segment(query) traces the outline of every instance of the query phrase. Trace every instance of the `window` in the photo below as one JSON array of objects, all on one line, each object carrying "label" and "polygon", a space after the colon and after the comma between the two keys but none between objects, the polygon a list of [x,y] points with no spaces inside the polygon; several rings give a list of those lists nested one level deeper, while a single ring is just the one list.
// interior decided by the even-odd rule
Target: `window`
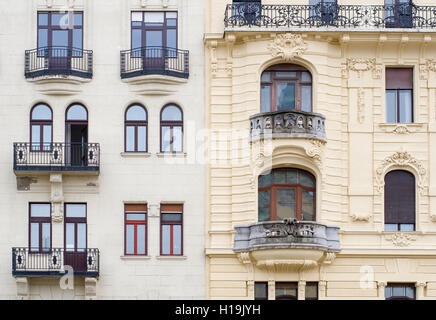
[{"label": "window", "polygon": [[255,300],[268,300],[268,283],[266,282],[255,282]]},{"label": "window", "polygon": [[52,110],[48,105],[44,104],[38,104],[32,108],[31,112],[30,129],[30,135],[31,151],[50,151],[52,144]]},{"label": "window", "polygon": [[388,173],[385,177],[384,201],[385,219],[385,231],[415,231],[415,178],[413,174],[407,171],[401,170],[396,170]]},{"label": "window", "polygon": [[275,285],[275,292],[276,300],[297,300],[298,298],[298,283],[296,282],[276,282]]},{"label": "window", "polygon": [[267,112],[283,110],[299,110],[308,112],[312,112],[312,77],[309,71],[300,66],[289,64],[280,64],[269,68],[261,74],[261,112]]},{"label": "window", "polygon": [[131,105],[127,110],[125,116],[125,152],[147,152],[147,111],[143,106],[139,105]]},{"label": "window", "polygon": [[307,282],[305,288],[305,300],[318,300],[318,283],[316,282]]},{"label": "window", "polygon": [[147,204],[125,204],[125,255],[147,255]]},{"label": "window", "polygon": [[388,284],[385,288],[385,299],[388,300],[415,300],[416,298],[415,288],[414,284],[404,284],[399,283],[397,284]]},{"label": "window", "polygon": [[29,208],[29,245],[30,251],[35,252],[45,252],[50,251],[51,247],[51,204],[47,203],[30,203]]},{"label": "window", "polygon": [[161,112],[161,117],[160,121],[161,125],[161,152],[183,152],[183,114],[181,109],[177,105],[171,104],[164,107]]},{"label": "window", "polygon": [[384,0],[385,7],[385,11],[386,27],[389,28],[413,28],[413,4],[411,0]]},{"label": "window", "polygon": [[65,125],[66,135],[65,139],[66,145],[66,161],[67,165],[76,166],[87,166],[88,156],[87,145],[88,147],[88,111],[82,104],[73,104],[66,110],[66,118]]},{"label": "window", "polygon": [[65,203],[64,234],[64,264],[72,267],[75,272],[86,272],[88,263],[87,258],[87,203]]},{"label": "window", "polygon": [[409,68],[386,68],[386,119],[387,123],[413,123],[413,69]]},{"label": "window", "polygon": [[299,169],[285,168],[273,169],[269,174],[260,175],[258,179],[258,221],[269,221],[282,220],[286,218],[295,218],[299,220],[311,221],[315,221],[315,206],[316,188],[314,176],[308,172]]},{"label": "window", "polygon": [[183,213],[183,205],[177,204],[161,204],[161,255],[183,255],[182,249],[183,243],[182,237]]}]

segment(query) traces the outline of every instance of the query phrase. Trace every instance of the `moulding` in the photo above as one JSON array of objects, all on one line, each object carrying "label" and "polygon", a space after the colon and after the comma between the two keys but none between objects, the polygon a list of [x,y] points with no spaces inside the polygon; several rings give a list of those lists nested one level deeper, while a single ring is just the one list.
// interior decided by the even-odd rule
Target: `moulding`
[{"label": "moulding", "polygon": [[32,78],[28,78],[27,81],[34,84],[37,91],[47,95],[73,95],[78,94],[83,91],[82,84],[89,83],[92,79],[81,78],[75,76],[53,75],[46,75],[40,77]]},{"label": "moulding", "polygon": [[417,237],[411,234],[412,233],[397,232],[396,233],[389,235],[385,235],[385,240],[392,241],[393,245],[397,247],[405,247],[410,246],[411,242],[416,241]]},{"label": "moulding", "polygon": [[271,42],[268,47],[273,57],[278,57],[288,62],[292,60],[297,56],[300,56],[307,50],[308,46],[304,40],[301,34],[285,33],[287,34],[280,34],[275,37]]},{"label": "moulding", "polygon": [[122,79],[122,82],[129,84],[131,91],[137,94],[142,95],[170,95],[176,93],[179,88],[176,86],[188,83],[188,79],[175,77],[164,75],[144,75],[142,76]]}]

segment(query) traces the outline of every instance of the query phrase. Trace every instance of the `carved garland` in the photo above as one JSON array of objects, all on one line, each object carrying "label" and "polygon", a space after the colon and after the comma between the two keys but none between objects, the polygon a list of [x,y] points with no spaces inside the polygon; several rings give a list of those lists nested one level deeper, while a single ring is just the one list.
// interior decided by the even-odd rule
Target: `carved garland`
[{"label": "carved garland", "polygon": [[358,73],[358,78],[361,78],[363,72],[372,71],[372,75],[373,79],[381,79],[382,72],[383,68],[377,63],[375,58],[347,58],[346,62],[342,68],[342,78],[349,78],[349,71],[353,71]]},{"label": "carved garland", "polygon": [[416,241],[416,238],[410,234],[399,232],[390,236],[386,236],[385,239],[389,241],[392,241],[393,245],[397,247],[406,247],[410,245],[412,243],[410,242]]},{"label": "carved garland", "polygon": [[303,39],[301,35],[297,34],[288,33],[286,34],[280,34],[272,41],[268,47],[274,57],[279,57],[286,61],[290,61],[296,57],[294,56],[299,56],[304,53],[307,49],[307,43]]}]

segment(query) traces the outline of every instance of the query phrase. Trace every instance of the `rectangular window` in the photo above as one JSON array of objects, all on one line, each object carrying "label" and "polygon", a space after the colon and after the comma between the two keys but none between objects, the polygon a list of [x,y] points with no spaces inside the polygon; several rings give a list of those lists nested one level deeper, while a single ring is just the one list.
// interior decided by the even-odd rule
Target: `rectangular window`
[{"label": "rectangular window", "polygon": [[182,230],[183,226],[183,205],[179,204],[161,204],[161,255],[183,255],[183,234]]},{"label": "rectangular window", "polygon": [[47,203],[30,203],[29,208],[29,243],[30,251],[37,252],[48,252],[51,248],[51,204]]},{"label": "rectangular window", "polygon": [[268,300],[268,283],[266,282],[255,282],[255,300]]},{"label": "rectangular window", "polygon": [[147,204],[125,204],[125,255],[147,255]]},{"label": "rectangular window", "polygon": [[385,299],[388,300],[416,300],[415,284],[405,283],[401,283],[391,284],[393,283],[389,284],[385,287]]},{"label": "rectangular window", "polygon": [[415,120],[413,120],[413,68],[386,68],[386,123],[411,123]]},{"label": "rectangular window", "polygon": [[308,282],[306,283],[305,292],[305,300],[318,300],[318,283],[316,282]]},{"label": "rectangular window", "polygon": [[297,300],[298,298],[298,283],[296,282],[276,282],[275,285],[275,292],[276,300]]}]

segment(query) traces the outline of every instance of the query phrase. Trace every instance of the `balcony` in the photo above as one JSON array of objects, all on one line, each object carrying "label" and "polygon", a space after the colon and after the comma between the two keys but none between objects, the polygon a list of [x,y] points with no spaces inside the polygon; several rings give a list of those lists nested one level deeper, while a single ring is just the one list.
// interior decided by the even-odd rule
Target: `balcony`
[{"label": "balcony", "polygon": [[189,51],[185,50],[179,50],[174,48],[162,47],[143,47],[143,48],[121,51],[121,78],[123,79],[147,75],[163,75],[186,79],[189,77]]},{"label": "balcony", "polygon": [[65,266],[70,266],[73,270],[75,276],[95,277],[99,277],[99,249],[84,249],[80,252],[71,252],[62,248],[53,248],[43,252],[33,251],[28,248],[12,248],[12,276],[62,276],[66,274],[66,270]]},{"label": "balcony", "polygon": [[262,113],[257,114],[250,117],[250,130],[251,140],[253,141],[270,138],[296,138],[317,139],[326,142],[325,123],[325,118],[322,114],[293,110],[278,111]]},{"label": "balcony", "polygon": [[84,144],[78,143],[46,143],[42,144],[20,143],[14,143],[13,147],[14,155],[14,171],[17,176],[21,173],[27,174],[30,172],[70,172],[74,171],[98,174],[100,162],[100,145],[97,143],[88,143]]},{"label": "balcony", "polygon": [[311,221],[306,221],[288,220],[286,219],[282,221],[260,222],[247,225],[235,226],[236,232],[234,244],[234,252],[241,253],[245,252],[250,253],[251,257],[255,260],[258,267],[266,267],[269,265],[281,265],[314,267],[324,260],[327,253],[336,253],[340,251],[340,245],[338,233],[339,228]]},{"label": "balcony", "polygon": [[328,31],[361,31],[366,32],[370,31],[377,32],[383,31],[398,32],[436,32],[436,6],[418,6],[411,4],[387,5],[339,5],[331,3],[312,5],[262,5],[258,2],[231,4],[227,5],[224,19],[225,31]]},{"label": "balcony", "polygon": [[62,76],[66,77],[70,76],[74,76],[87,79],[91,79],[93,74],[93,52],[90,50],[86,50],[68,47],[43,47],[25,51],[25,76],[27,79],[31,78],[35,78],[43,76]]}]

